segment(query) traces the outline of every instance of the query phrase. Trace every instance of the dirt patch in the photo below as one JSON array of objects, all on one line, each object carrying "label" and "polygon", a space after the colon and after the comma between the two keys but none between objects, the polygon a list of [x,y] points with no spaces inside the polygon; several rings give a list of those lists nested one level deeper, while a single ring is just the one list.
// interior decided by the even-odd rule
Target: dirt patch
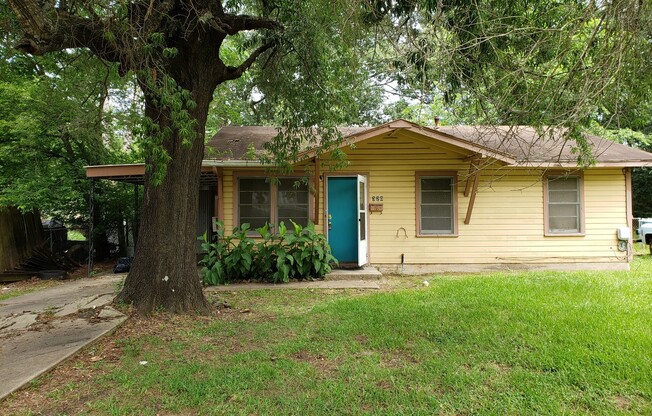
[{"label": "dirt patch", "polygon": [[626,397],[622,396],[614,396],[616,397],[612,397],[611,401],[613,402],[615,407],[619,410],[628,410],[631,406],[632,403],[630,399]]},{"label": "dirt patch", "polygon": [[369,342],[369,340],[367,336],[361,334],[357,334],[352,338],[356,341],[361,345],[367,345]]},{"label": "dirt patch", "polygon": [[383,390],[392,390],[393,388],[392,383],[388,380],[381,380],[377,382],[376,381],[376,386]]},{"label": "dirt patch", "polygon": [[52,319],[37,319],[37,322],[29,327],[28,330],[31,331],[42,332],[40,331],[46,332],[52,330],[54,327],[52,323]]},{"label": "dirt patch", "polygon": [[398,368],[420,364],[416,357],[404,350],[392,350],[390,351],[386,351],[381,353],[381,365],[388,368]]},{"label": "dirt patch", "polygon": [[[110,259],[112,260],[107,260],[93,263],[93,275],[96,275],[104,273],[111,272],[111,274],[116,263],[116,259]],[[85,264],[73,271],[68,273],[68,279],[77,279],[84,278],[88,277],[88,268]]]},{"label": "dirt patch", "polygon": [[303,350],[301,350],[291,355],[291,358],[297,361],[309,363],[310,365],[316,369],[319,374],[330,375],[338,370],[339,363],[335,362],[320,354],[316,354]]},{"label": "dirt patch", "polygon": [[480,365],[479,369],[482,371],[492,371],[500,373],[506,373],[512,370],[512,367],[508,365],[491,361]]}]

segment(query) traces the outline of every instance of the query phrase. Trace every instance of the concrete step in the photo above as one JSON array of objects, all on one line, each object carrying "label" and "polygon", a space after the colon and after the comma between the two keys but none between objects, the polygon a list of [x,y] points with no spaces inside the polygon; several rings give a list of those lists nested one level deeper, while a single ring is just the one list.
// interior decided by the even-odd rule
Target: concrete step
[{"label": "concrete step", "polygon": [[325,276],[325,280],[380,280],[382,277],[382,273],[375,268],[371,266],[363,266],[365,267],[350,269],[334,269],[329,273]]}]

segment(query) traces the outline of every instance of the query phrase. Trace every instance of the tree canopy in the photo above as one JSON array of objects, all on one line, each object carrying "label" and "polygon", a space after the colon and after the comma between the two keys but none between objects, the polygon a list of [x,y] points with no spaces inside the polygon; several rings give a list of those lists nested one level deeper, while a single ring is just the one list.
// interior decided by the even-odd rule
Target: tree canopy
[{"label": "tree canopy", "polygon": [[[123,163],[138,159],[139,151],[128,143],[131,135],[129,130],[137,114],[134,108],[119,108],[118,104],[125,101],[121,91],[128,93],[131,80],[118,77],[114,65],[104,63],[84,50],[59,52],[40,57],[28,56],[14,50],[15,33],[7,30],[0,40],[0,159],[0,205],[15,206],[27,211],[37,208],[47,217],[55,217],[73,227],[88,229],[89,183],[85,176],[84,166],[94,164]],[[100,224],[94,236],[99,257],[108,255],[107,233],[115,234],[125,219],[132,218],[133,198],[130,188],[102,182],[96,188],[95,222]],[[14,23],[4,6],[0,11],[0,21],[4,28]]]}]

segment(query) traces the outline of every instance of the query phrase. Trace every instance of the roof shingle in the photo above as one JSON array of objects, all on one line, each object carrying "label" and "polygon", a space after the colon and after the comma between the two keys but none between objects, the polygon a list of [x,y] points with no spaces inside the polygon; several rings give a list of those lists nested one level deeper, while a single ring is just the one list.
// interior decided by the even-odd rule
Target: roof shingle
[{"label": "roof shingle", "polygon": [[[558,163],[575,163],[578,155],[573,150],[577,144],[571,140],[564,140],[563,135],[564,131],[559,129],[553,131],[549,129],[541,131],[529,126],[454,126],[426,127],[411,123],[416,130],[421,128],[440,133],[455,139],[460,139],[502,153],[512,155],[519,165],[532,165]],[[265,143],[270,141],[279,133],[275,127],[253,126],[225,126],[208,142],[205,158],[224,160],[247,160],[251,148],[261,152]],[[597,164],[652,165],[652,154],[647,152],[591,135],[585,135]],[[353,138],[359,134],[377,127],[345,127],[340,129],[343,136]]]}]

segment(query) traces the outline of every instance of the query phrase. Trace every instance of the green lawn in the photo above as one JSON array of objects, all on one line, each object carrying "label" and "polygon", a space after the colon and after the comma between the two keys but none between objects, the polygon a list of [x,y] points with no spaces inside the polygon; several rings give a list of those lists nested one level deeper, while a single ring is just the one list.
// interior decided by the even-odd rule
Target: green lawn
[{"label": "green lawn", "polygon": [[574,414],[652,414],[652,257],[638,256],[630,272],[538,273],[501,273],[455,276],[431,276],[428,288],[417,283],[424,279],[404,277],[381,292],[284,290],[227,293],[219,296],[233,306],[212,317],[173,317],[160,314],[148,320],[132,319],[113,336],[38,382],[35,386],[11,398],[6,404],[14,413],[167,414],[327,414],[485,414],[489,415]]}]

